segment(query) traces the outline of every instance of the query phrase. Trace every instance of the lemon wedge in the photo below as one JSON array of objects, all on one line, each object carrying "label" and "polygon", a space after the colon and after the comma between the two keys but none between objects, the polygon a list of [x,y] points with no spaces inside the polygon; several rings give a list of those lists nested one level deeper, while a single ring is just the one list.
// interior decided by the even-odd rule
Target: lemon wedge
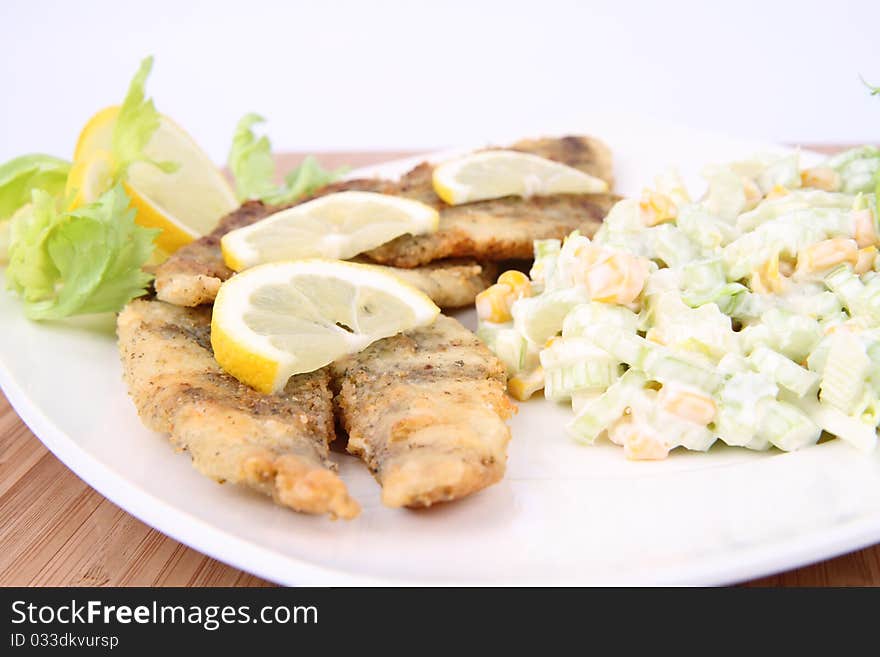
[{"label": "lemon wedge", "polygon": [[526,197],[535,195],[600,193],[608,191],[608,185],[605,181],[563,164],[531,154],[504,150],[489,150],[474,153],[439,164],[433,171],[433,186],[436,193],[447,204],[453,205],[508,196]]},{"label": "lemon wedge", "polygon": [[305,258],[322,258],[347,259],[381,245],[403,234],[416,235],[436,231],[440,217],[435,209],[423,203],[399,197],[370,192],[346,191],[324,196],[276,213],[256,223],[227,233],[221,240],[221,248],[226,265],[237,272],[262,263]]},{"label": "lemon wedge", "polygon": [[426,295],[375,267],[347,262],[312,259],[262,265],[232,277],[222,285],[214,303],[211,330],[211,342],[216,360],[223,369],[242,382],[264,393],[281,391],[291,376],[318,369],[345,355],[358,352],[377,340],[433,322],[440,311]]},{"label": "lemon wedge", "polygon": [[[167,161],[177,164],[177,171],[166,173],[149,163],[137,162],[130,166],[123,184],[137,212],[136,221],[141,225],[162,230],[156,241],[159,247],[169,253],[210,231],[221,217],[239,206],[234,193],[222,173],[184,130],[167,117],[162,116],[160,124],[144,151],[146,156],[156,161]],[[120,107],[109,107],[99,112],[89,120],[79,136],[74,154],[74,162],[67,184],[68,198],[73,198],[72,207],[92,202],[112,185],[111,173],[116,165],[111,156],[113,132]]]}]

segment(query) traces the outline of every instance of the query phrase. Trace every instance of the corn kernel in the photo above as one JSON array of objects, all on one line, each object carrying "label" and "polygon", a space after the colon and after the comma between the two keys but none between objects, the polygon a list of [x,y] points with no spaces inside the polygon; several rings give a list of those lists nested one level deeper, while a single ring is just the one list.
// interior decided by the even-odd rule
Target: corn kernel
[{"label": "corn kernel", "polygon": [[860,248],[877,245],[878,239],[873,214],[871,208],[864,208],[862,209],[853,211],[853,218],[855,226],[855,238],[857,243]]},{"label": "corn kernel", "polygon": [[787,285],[788,281],[780,272],[780,265],[778,253],[762,265],[752,274],[750,281],[750,286],[753,291],[762,294],[781,293]]},{"label": "corn kernel", "polygon": [[577,248],[575,255],[584,267],[589,268],[609,258],[611,254],[610,250],[606,249],[601,246],[591,242]]},{"label": "corn kernel", "polygon": [[841,186],[841,177],[836,171],[828,167],[814,167],[803,170],[800,175],[802,186],[807,187],[815,188],[831,192],[838,191]]},{"label": "corn kernel", "polygon": [[627,429],[623,444],[625,457],[631,460],[662,460],[668,456],[669,449],[655,432],[646,427],[631,423]]},{"label": "corn kernel", "polygon": [[508,393],[518,401],[526,401],[536,392],[544,388],[544,373],[543,368],[539,366],[531,372],[518,374],[510,378],[508,382]]},{"label": "corn kernel", "polygon": [[632,303],[640,294],[648,277],[649,269],[647,260],[643,258],[624,253],[614,253],[605,260],[589,268],[585,275],[585,283],[592,300],[609,303],[626,304]]},{"label": "corn kernel", "polygon": [[528,276],[521,272],[516,270],[508,270],[500,275],[497,282],[500,284],[509,286],[515,294],[516,298],[527,297],[532,295],[532,291],[531,282]]},{"label": "corn kernel", "polygon": [[655,226],[662,223],[673,221],[677,218],[678,212],[677,206],[671,197],[662,193],[646,189],[643,192],[640,204],[640,211],[643,222],[648,226]]},{"label": "corn kernel", "polygon": [[501,323],[511,321],[511,307],[515,299],[513,291],[508,285],[502,284],[496,284],[491,286],[476,296],[475,303],[478,316],[481,320],[497,323]]},{"label": "corn kernel", "polygon": [[823,271],[846,261],[855,266],[858,260],[858,247],[854,240],[846,238],[834,238],[816,243],[801,250],[798,254],[797,270],[811,272]]},{"label": "corn kernel", "polygon": [[782,185],[776,184],[767,194],[765,198],[768,200],[772,200],[784,197],[790,193],[790,191]]},{"label": "corn kernel", "polygon": [[658,402],[660,406],[669,412],[683,419],[696,424],[705,426],[714,420],[717,410],[716,402],[709,396],[694,391],[677,389],[664,386],[658,394]]},{"label": "corn kernel", "polygon": [[860,275],[872,270],[874,265],[878,250],[874,245],[860,249],[858,252],[858,258],[854,268],[855,273],[860,274]]}]

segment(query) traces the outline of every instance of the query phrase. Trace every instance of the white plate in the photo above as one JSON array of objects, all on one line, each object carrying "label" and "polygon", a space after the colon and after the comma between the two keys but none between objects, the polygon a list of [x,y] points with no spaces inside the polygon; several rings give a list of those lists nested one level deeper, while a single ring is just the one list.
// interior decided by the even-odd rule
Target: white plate
[{"label": "white plate", "polygon": [[[378,487],[358,460],[336,453],[343,477],[365,510],[356,521],[346,522],[303,516],[273,505],[268,499],[228,485],[223,487],[195,473],[185,455],[175,453],[164,437],[143,428],[123,386],[110,316],[54,324],[34,324],[23,318],[17,300],[4,292],[0,296],[0,384],[16,410],[47,447],[84,480],[121,507],[170,536],[220,560],[279,583],[323,585],[374,584],[709,584],[729,582],[787,569],[880,541],[880,455],[865,456],[837,440],[788,455],[715,448],[709,454],[675,453],[665,462],[627,462],[618,447],[581,447],[566,439],[561,428],[570,412],[543,400],[524,403],[513,420],[508,473],[503,482],[466,500],[420,512],[386,509],[379,503]],[[695,187],[701,165],[776,148],[629,117],[589,117],[567,131],[595,134],[608,142],[615,154],[619,191],[635,194],[667,165],[676,164]],[[393,175],[405,170],[412,161],[371,168],[367,173]]]}]

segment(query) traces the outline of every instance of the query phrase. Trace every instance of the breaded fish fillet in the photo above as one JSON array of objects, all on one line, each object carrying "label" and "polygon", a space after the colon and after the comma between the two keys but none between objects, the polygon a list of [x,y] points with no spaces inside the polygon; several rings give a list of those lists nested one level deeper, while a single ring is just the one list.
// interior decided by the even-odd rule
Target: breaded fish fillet
[{"label": "breaded fish fillet", "polygon": [[379,341],[363,351],[331,365],[338,419],[349,434],[348,451],[361,457],[382,486],[382,503],[394,507],[421,507],[466,496],[501,480],[505,470],[510,433],[505,421],[515,409],[505,394],[506,374],[503,364],[469,331],[451,317],[440,315],[432,325]]},{"label": "breaded fish fillet", "polygon": [[170,434],[173,443],[190,453],[195,468],[213,479],[240,484],[272,496],[277,503],[302,512],[352,519],[359,513],[359,505],[349,495],[329,458],[328,445],[335,437],[332,398],[327,368],[292,378],[283,392],[272,396],[258,393],[222,371],[214,358],[210,343],[211,308],[183,308],[158,301],[134,300],[119,314],[117,327],[124,377],[139,414],[147,428]]},{"label": "breaded fish fillet", "polygon": [[[434,193],[431,180],[432,167],[425,162],[396,182],[374,179],[344,181],[327,186],[310,198],[340,191],[357,190],[405,196],[436,206],[441,214],[438,232],[421,236],[402,236],[366,254],[373,262],[413,270],[401,276],[426,293],[442,308],[455,308],[471,304],[476,294],[493,282],[495,273],[484,262],[521,258],[531,259],[534,239],[561,238],[577,228],[591,236],[618,197],[609,194],[536,197],[530,199],[508,198],[454,206],[445,205]],[[222,282],[234,274],[223,262],[219,241],[225,233],[253,223],[281,209],[252,201],[224,218],[212,233],[180,249],[156,270],[155,286],[159,299],[178,305],[193,306],[212,302]],[[612,183],[611,155],[604,144],[587,136],[519,141],[513,148],[559,161],[606,180]],[[457,261],[423,269],[419,266],[445,259],[472,256],[478,260]]]},{"label": "breaded fish fillet", "polygon": [[[222,283],[235,273],[224,264],[219,241],[227,231],[253,223],[277,210],[258,202],[247,202],[239,209],[225,217],[212,233],[178,250],[168,261],[157,267],[155,285],[159,299],[176,305],[191,306],[212,303]],[[445,259],[420,267],[405,270],[377,265],[368,259],[361,257],[354,260],[380,267],[424,292],[441,308],[451,309],[471,305],[477,294],[491,285],[497,276],[497,266],[493,263],[464,259]]]},{"label": "breaded fish fillet", "polygon": [[[526,199],[513,197],[482,201],[455,206],[446,205],[434,192],[432,182],[433,166],[424,162],[402,177],[395,193],[436,207],[440,214],[439,230],[425,235],[404,235],[364,254],[378,263],[398,267],[411,268],[445,257],[472,257],[482,260],[528,259],[532,257],[533,243],[536,239],[561,239],[576,229],[589,236],[593,235],[610,209],[620,198],[612,194],[534,196]],[[613,177],[610,151],[603,143],[590,137],[570,136],[561,138],[548,138],[516,142],[511,149],[534,154],[563,163],[602,179],[612,185]]]},{"label": "breaded fish fillet", "polygon": [[[238,209],[223,217],[211,233],[179,249],[165,262],[156,268],[154,285],[159,299],[176,305],[195,306],[213,302],[221,283],[231,277],[234,272],[226,266],[222,256],[220,244],[221,238],[229,231],[249,225],[294,204],[283,206],[269,206],[257,201],[247,201]],[[390,193],[391,183],[376,179],[357,179],[332,184],[323,188],[319,195],[343,191],[369,191],[379,193]]]}]

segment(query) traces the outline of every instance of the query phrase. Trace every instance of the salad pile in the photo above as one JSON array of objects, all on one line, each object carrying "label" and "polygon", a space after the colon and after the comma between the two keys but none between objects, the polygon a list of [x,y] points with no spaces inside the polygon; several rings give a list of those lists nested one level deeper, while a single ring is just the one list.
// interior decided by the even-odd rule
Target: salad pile
[{"label": "salad pile", "polygon": [[547,240],[535,242],[535,261],[529,276],[510,270],[478,298],[479,335],[508,366],[510,394],[523,400],[542,389],[549,400],[571,404],[575,416],[566,429],[575,440],[590,445],[602,436],[623,447],[628,459],[663,459],[674,447],[705,451],[717,441],[760,451],[773,447],[788,451],[816,443],[825,431],[865,451],[875,448],[880,411],[880,267],[877,199],[880,191],[880,149],[865,146],[832,157],[820,167],[801,169],[798,154],[764,157],[707,168],[708,191],[695,203],[676,172],[661,174],[639,200],[619,201],[592,240],[575,232],[563,241]]}]

